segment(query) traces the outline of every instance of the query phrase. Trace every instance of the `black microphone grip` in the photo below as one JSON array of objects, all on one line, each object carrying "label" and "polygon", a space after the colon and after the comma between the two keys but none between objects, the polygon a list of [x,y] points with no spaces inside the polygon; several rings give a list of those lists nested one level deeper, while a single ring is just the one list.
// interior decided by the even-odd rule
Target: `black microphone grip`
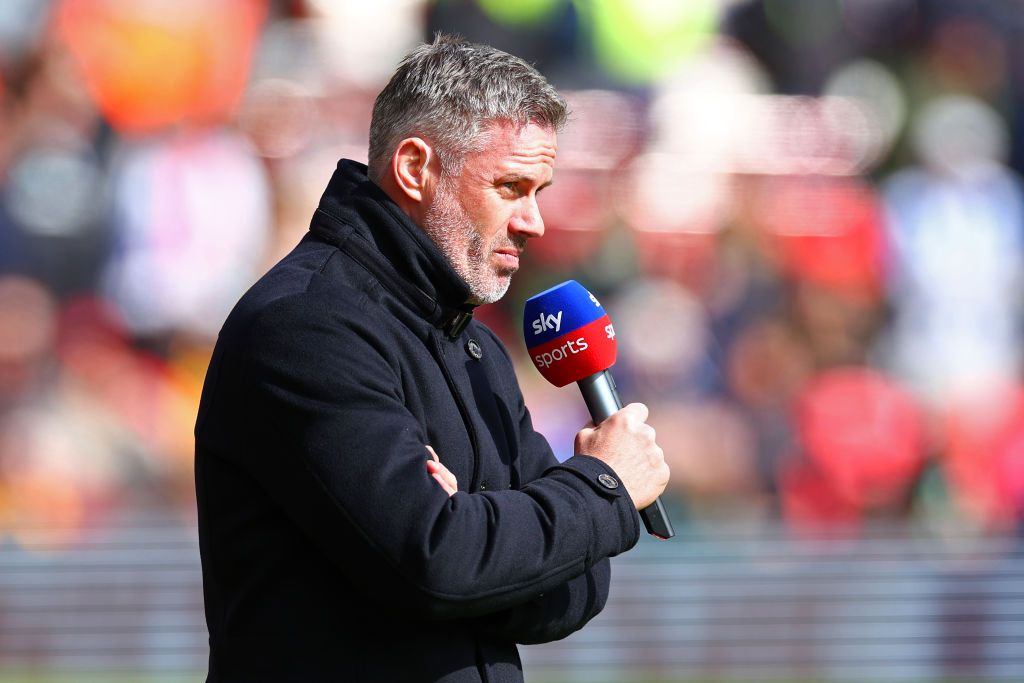
[{"label": "black microphone grip", "polygon": [[[603,370],[578,381],[578,384],[595,426],[623,407],[609,370]],[[675,535],[672,525],[659,497],[649,506],[639,512],[647,532],[651,535],[663,540],[671,538]]]}]

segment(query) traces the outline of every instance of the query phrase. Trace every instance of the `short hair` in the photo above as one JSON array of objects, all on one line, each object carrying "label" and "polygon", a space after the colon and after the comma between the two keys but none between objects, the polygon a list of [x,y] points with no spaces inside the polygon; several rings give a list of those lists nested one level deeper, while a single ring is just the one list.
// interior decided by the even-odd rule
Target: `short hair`
[{"label": "short hair", "polygon": [[531,122],[559,131],[567,119],[566,102],[536,69],[522,59],[486,45],[470,43],[459,37],[438,33],[432,43],[420,45],[404,58],[389,82],[376,98],[371,121],[368,161],[371,179],[380,180],[399,142],[413,135],[422,136],[432,143],[440,158],[443,174],[458,175],[466,153],[483,147],[483,137],[493,122],[506,120],[521,126]]}]

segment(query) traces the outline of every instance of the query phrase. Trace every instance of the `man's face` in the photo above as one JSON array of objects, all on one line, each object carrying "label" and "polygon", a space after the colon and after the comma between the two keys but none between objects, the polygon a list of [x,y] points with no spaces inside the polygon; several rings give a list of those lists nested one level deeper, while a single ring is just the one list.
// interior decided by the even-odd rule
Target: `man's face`
[{"label": "man's face", "polygon": [[551,183],[556,152],[556,134],[550,129],[531,123],[521,128],[501,122],[490,129],[485,150],[467,153],[460,176],[442,178],[424,218],[424,229],[440,248],[456,271],[469,284],[473,303],[493,303],[502,297],[507,290],[528,240],[543,235],[544,227],[537,204],[537,193]]}]

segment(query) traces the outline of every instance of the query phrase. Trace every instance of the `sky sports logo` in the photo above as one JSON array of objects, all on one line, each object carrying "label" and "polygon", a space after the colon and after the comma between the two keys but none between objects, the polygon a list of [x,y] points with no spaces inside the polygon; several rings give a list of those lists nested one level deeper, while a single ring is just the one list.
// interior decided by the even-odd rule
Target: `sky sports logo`
[{"label": "sky sports logo", "polygon": [[549,314],[545,315],[542,311],[538,318],[532,322],[532,327],[536,336],[550,330],[560,332],[563,311],[559,310],[557,315]]},{"label": "sky sports logo", "polygon": [[543,376],[556,386],[561,386],[609,367],[616,361],[616,341],[614,327],[595,296],[575,281],[569,280],[526,300],[522,322],[524,337],[531,359]]}]

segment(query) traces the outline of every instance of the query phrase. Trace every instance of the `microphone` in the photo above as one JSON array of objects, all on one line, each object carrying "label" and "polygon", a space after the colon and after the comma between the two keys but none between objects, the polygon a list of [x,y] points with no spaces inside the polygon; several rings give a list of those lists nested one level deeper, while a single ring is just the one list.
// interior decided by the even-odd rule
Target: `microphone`
[{"label": "microphone", "polygon": [[[608,369],[616,362],[617,348],[614,327],[597,298],[575,280],[570,280],[528,298],[525,305],[523,328],[527,348],[534,364],[546,380],[558,387],[577,382],[595,425],[608,418],[622,407],[614,381]],[[674,537],[674,531],[659,497],[650,505],[639,512],[647,532],[661,540]]]}]

